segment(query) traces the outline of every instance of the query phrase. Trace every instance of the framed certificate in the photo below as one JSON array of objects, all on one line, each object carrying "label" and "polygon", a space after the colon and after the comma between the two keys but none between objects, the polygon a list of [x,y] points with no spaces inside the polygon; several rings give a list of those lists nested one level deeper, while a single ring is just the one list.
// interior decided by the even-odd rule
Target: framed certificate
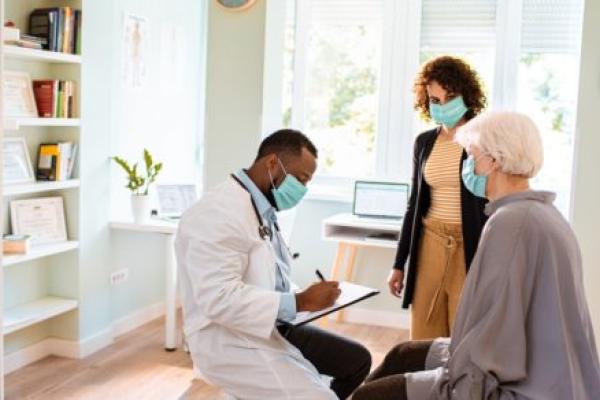
[{"label": "framed certificate", "polygon": [[4,71],[3,76],[4,101],[5,113],[5,117],[28,117],[37,118],[38,114],[31,79],[29,75],[24,72]]},{"label": "framed certificate", "polygon": [[5,138],[3,141],[3,178],[5,184],[31,182],[35,180],[27,146],[24,138]]},{"label": "framed certificate", "polygon": [[31,238],[31,244],[36,245],[67,241],[67,235],[63,201],[63,197],[47,197],[41,198],[22,200],[15,200],[10,202],[11,221],[13,234],[18,235],[29,235]]}]

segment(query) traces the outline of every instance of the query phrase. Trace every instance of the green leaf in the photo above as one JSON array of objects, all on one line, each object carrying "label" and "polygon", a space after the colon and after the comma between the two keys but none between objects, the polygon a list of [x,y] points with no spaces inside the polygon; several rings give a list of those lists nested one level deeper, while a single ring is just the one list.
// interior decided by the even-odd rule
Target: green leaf
[{"label": "green leaf", "polygon": [[127,174],[131,174],[131,169],[128,163],[123,159],[117,156],[116,156],[112,158],[116,163],[124,169]]},{"label": "green leaf", "polygon": [[148,150],[144,148],[143,152],[144,154],[144,159],[145,163],[146,171],[148,171],[151,169],[153,162],[152,156]]}]

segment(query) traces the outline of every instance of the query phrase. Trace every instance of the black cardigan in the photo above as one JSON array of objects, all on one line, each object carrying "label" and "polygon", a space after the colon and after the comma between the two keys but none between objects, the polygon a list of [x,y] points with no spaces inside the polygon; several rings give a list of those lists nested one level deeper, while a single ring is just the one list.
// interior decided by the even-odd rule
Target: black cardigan
[{"label": "black cardigan", "polygon": [[[404,217],[394,265],[395,269],[403,270],[410,255],[403,304],[406,309],[412,303],[417,273],[417,258],[422,231],[422,218],[427,215],[430,204],[430,187],[424,179],[424,171],[426,162],[432,150],[440,130],[439,127],[422,133],[416,138],[414,148],[412,186],[407,210]],[[476,197],[467,190],[461,179],[461,205],[463,240],[467,272],[476,251],[482,229],[487,219],[484,213],[486,200]],[[466,160],[467,154],[463,150],[462,160]],[[462,161],[459,169],[462,171]]]}]

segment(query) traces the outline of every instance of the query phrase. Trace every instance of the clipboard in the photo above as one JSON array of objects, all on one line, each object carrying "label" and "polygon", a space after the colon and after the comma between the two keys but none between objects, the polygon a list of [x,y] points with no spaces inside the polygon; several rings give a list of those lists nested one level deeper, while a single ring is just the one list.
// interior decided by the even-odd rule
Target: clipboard
[{"label": "clipboard", "polygon": [[294,327],[303,325],[330,314],[367,299],[380,293],[379,290],[364,286],[344,281],[345,282],[340,282],[339,287],[342,290],[340,296],[333,306],[316,312],[298,312],[294,320],[288,321],[280,320],[279,322],[289,326],[294,326]]}]

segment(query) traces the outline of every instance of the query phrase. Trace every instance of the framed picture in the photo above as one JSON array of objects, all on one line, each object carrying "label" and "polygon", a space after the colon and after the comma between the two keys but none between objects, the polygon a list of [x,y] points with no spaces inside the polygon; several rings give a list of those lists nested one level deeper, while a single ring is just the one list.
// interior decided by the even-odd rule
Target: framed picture
[{"label": "framed picture", "polygon": [[37,118],[38,114],[30,75],[24,72],[8,71],[4,71],[3,76],[4,99],[5,113],[5,117],[28,117]]},{"label": "framed picture", "polygon": [[12,233],[16,235],[29,235],[31,238],[31,245],[38,245],[66,241],[67,237],[65,217],[63,201],[63,197],[48,197],[22,200],[15,200],[10,202],[10,208],[12,228]]},{"label": "framed picture", "polygon": [[3,143],[3,179],[5,184],[10,184],[28,182],[35,181],[31,160],[29,156],[28,148],[24,138],[4,138]]}]

